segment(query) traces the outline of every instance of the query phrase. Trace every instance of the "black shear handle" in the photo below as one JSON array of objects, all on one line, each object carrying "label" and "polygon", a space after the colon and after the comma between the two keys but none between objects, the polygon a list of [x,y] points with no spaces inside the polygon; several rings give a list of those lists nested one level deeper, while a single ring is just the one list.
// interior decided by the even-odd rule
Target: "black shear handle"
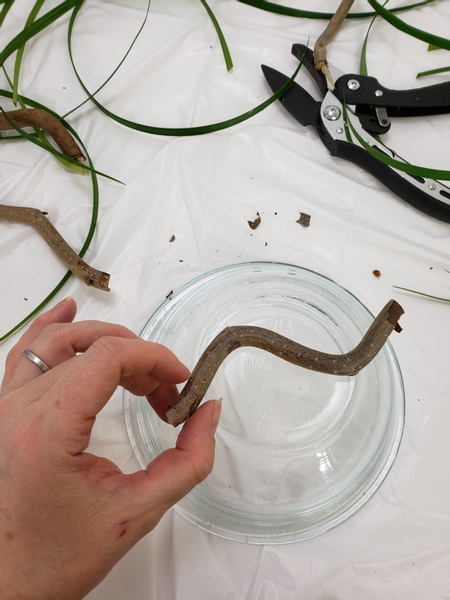
[{"label": "black shear handle", "polygon": [[376,78],[372,77],[353,74],[347,74],[340,77],[335,83],[335,94],[341,101],[345,101],[349,104],[362,105],[385,108],[390,117],[408,117],[450,113],[450,81],[426,87],[407,90],[393,90],[382,86]]},{"label": "black shear handle", "polygon": [[363,148],[348,142],[334,139],[319,130],[322,138],[331,155],[347,160],[361,167],[372,175],[399,197],[420,211],[445,223],[450,223],[450,193],[444,191],[440,192],[447,201],[440,201],[427,193],[425,189],[425,181],[423,190],[419,187],[422,183],[413,184],[392,168],[378,160]]}]

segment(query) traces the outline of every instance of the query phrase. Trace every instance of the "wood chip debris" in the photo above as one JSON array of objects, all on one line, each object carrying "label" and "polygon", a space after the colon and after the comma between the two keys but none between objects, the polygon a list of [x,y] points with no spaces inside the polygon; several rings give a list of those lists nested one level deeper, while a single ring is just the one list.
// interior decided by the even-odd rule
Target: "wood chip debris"
[{"label": "wood chip debris", "polygon": [[306,228],[309,227],[310,223],[311,217],[309,214],[301,212],[300,215],[299,219],[296,222]]},{"label": "wood chip debris", "polygon": [[253,221],[248,220],[248,223],[251,229],[254,230],[259,226],[261,222],[261,218],[259,212],[256,213],[257,216],[255,220]]}]

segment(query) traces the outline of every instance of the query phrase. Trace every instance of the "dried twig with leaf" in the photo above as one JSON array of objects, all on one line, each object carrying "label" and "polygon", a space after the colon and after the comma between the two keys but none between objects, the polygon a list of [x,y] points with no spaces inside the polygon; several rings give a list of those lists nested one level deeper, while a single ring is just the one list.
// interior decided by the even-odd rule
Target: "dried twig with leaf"
[{"label": "dried twig with leaf", "polygon": [[20,128],[31,127],[36,127],[48,133],[59,147],[62,153],[81,164],[85,164],[86,160],[80,148],[69,132],[59,120],[49,113],[41,109],[25,109],[27,108],[6,112],[0,115],[0,131],[13,130],[15,125]]},{"label": "dried twig with leaf", "polygon": [[[16,207],[0,204],[0,220],[27,224],[36,229],[60,260],[80,279],[88,285],[109,292],[109,274],[96,270],[81,259],[77,254],[67,243],[47,218],[44,213],[33,207]],[[80,148],[69,132],[57,118],[42,109],[21,109],[0,114],[0,130],[13,130],[15,125],[19,128],[30,127],[37,127],[50,135],[65,155],[81,164],[85,164],[86,160]]]}]

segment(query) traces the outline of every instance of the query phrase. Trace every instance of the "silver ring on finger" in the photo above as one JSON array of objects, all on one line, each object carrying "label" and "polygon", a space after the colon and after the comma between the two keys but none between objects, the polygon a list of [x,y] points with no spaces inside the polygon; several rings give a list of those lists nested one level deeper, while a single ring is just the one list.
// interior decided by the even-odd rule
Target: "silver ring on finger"
[{"label": "silver ring on finger", "polygon": [[26,349],[22,351],[22,355],[27,358],[43,371],[44,373],[50,370],[51,368],[35,354],[30,350]]}]

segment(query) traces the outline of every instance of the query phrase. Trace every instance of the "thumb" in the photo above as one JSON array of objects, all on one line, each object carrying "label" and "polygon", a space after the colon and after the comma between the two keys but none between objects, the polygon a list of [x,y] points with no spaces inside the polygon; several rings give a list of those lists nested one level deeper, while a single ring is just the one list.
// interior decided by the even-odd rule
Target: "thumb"
[{"label": "thumb", "polygon": [[214,461],[215,440],[214,435],[219,421],[221,410],[221,401],[212,400],[205,403],[188,419],[178,437],[175,448],[167,450],[154,459],[140,475],[138,484],[133,493],[134,499],[143,511],[146,520],[152,528],[167,510],[175,504],[208,476],[212,469]]}]

